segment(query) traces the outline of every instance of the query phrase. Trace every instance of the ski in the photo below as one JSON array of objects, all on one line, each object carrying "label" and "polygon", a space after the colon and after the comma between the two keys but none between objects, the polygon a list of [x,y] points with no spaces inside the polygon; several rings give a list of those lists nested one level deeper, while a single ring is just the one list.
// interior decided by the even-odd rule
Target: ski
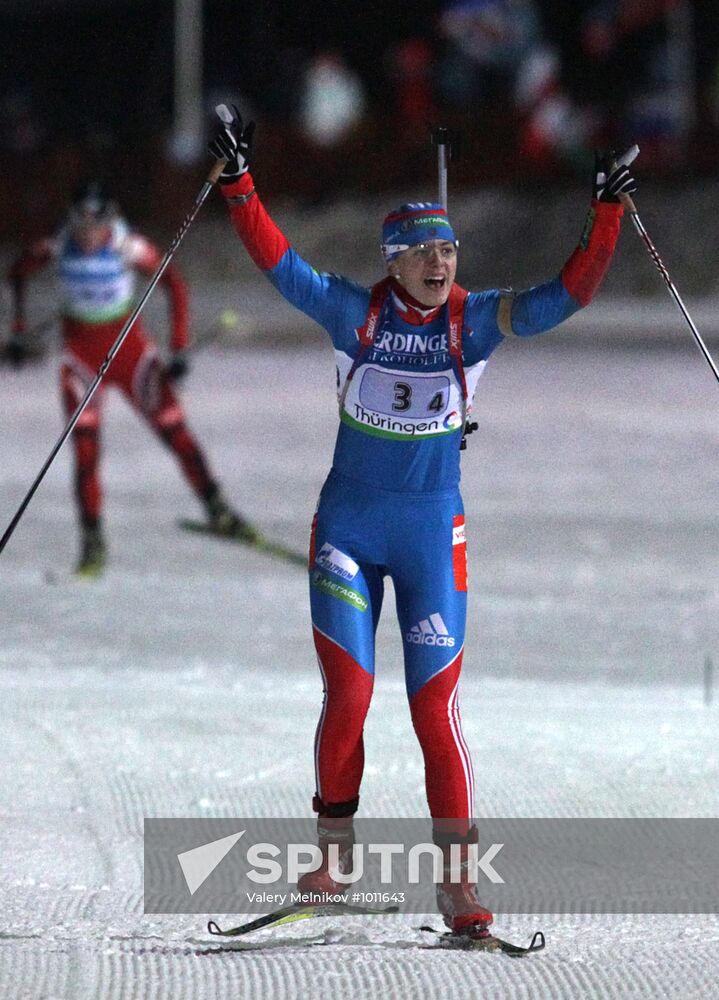
[{"label": "ski", "polygon": [[398,912],[398,907],[394,906],[383,908],[368,907],[339,903],[295,904],[271,912],[239,926],[222,930],[215,921],[209,920],[207,927],[209,933],[215,936],[230,937],[242,936],[266,927],[274,927],[307,919],[330,916],[390,914]]},{"label": "ski", "polygon": [[479,937],[456,933],[449,931],[441,932],[430,926],[423,926],[419,929],[439,936],[436,944],[421,946],[427,948],[441,948],[471,951],[485,951],[489,952],[498,951],[510,957],[523,957],[529,954],[543,950],[546,944],[545,937],[542,931],[535,932],[529,945],[525,946],[510,942],[490,934]]},{"label": "ski", "polygon": [[81,585],[95,583],[104,578],[104,570],[100,570],[91,572],[66,569],[59,569],[49,567],[42,571],[42,576],[43,582],[49,585]]},{"label": "ski", "polygon": [[[358,906],[340,903],[320,903],[316,904],[295,904],[277,910],[235,927],[223,929],[213,920],[208,921],[207,930],[211,935],[222,937],[240,937],[264,928],[275,927],[307,919],[332,916],[390,914],[398,912],[398,907],[392,906],[381,908]],[[421,926],[419,930],[435,934],[438,939],[435,944],[420,945],[421,948],[472,951],[500,952],[510,957],[521,957],[543,950],[546,943],[543,931],[536,931],[529,945],[519,945],[489,934],[481,937],[438,931],[430,926]]]},{"label": "ski", "polygon": [[299,552],[254,530],[250,533],[245,530],[229,533],[216,529],[209,523],[192,519],[180,519],[178,523],[181,529],[195,533],[209,535],[215,538],[235,543],[240,543],[267,555],[279,558],[289,563],[307,568],[308,559],[306,555]]}]

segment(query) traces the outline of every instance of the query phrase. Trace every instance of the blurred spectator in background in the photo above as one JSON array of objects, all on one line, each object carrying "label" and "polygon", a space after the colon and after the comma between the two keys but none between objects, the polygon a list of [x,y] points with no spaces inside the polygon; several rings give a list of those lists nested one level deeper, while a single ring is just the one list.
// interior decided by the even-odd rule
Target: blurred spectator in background
[{"label": "blurred spectator in background", "polygon": [[556,49],[543,44],[537,46],[530,52],[518,71],[514,88],[514,104],[519,117],[517,124],[517,143],[521,163],[537,170],[550,170],[560,164],[582,165],[587,148],[593,144],[592,135],[595,122],[593,116],[575,105],[568,95],[561,81],[561,66]]},{"label": "blurred spectator in background", "polygon": [[694,47],[689,0],[559,0],[542,5],[546,28],[560,47],[562,60],[562,79],[572,96],[594,122],[592,141],[596,145],[620,145],[626,141],[636,141],[655,166],[670,166],[683,160],[689,133],[694,123],[695,106]]},{"label": "blurred spectator in background", "polygon": [[[203,76],[208,109],[242,83],[236,102],[263,115],[263,165],[265,190],[310,201],[411,185],[423,191],[433,174],[433,158],[425,153],[430,123],[462,132],[466,154],[453,169],[453,184],[458,188],[489,182],[505,183],[536,174],[562,176],[587,169],[592,150],[638,142],[653,170],[675,171],[684,159],[697,173],[714,174],[719,144],[719,19],[716,0],[421,0],[386,11],[380,0],[323,5],[319,15],[310,19],[306,7],[286,0],[264,0],[250,8],[223,0],[203,5]],[[133,214],[173,222],[198,179],[158,150],[176,115],[173,99],[172,5],[129,2],[93,5],[59,0],[44,4],[42,19],[18,1],[0,15],[8,59],[0,63],[0,235],[41,232],[45,218],[62,210],[66,188],[87,169],[116,179]],[[313,169],[287,172],[285,151],[290,145]],[[362,156],[348,155],[349,133]],[[406,158],[407,169],[399,172],[398,154]]]},{"label": "blurred spectator in background", "polygon": [[318,147],[330,148],[338,144],[361,119],[365,104],[363,88],[360,79],[348,66],[339,52],[328,52],[319,53],[309,64],[305,73],[300,114],[302,130],[307,138]]},{"label": "blurred spectator in background", "polygon": [[304,72],[299,112],[299,126],[301,134],[308,146],[307,152],[313,162],[314,184],[309,200],[320,201],[334,196],[342,185],[345,174],[346,159],[343,154],[343,144],[362,122],[366,104],[364,90],[361,80],[338,51],[322,51],[309,61]]},{"label": "blurred spectator in background", "polygon": [[410,37],[386,48],[383,60],[384,75],[388,85],[385,90],[385,128],[380,130],[381,136],[375,145],[373,155],[381,165],[382,174],[389,187],[420,183],[425,173],[425,157],[422,152],[427,150],[431,128],[441,117],[435,98],[435,52],[427,40],[420,37]]},{"label": "blurred spectator in background", "polygon": [[516,141],[524,162],[534,168],[549,168],[573,157],[586,143],[590,123],[573,105],[561,84],[559,56],[545,39],[539,9],[533,0],[448,0],[440,19],[440,30],[447,45],[438,66],[438,86],[440,95],[451,106],[477,113],[492,103],[505,104],[507,127],[517,129]]},{"label": "blurred spectator in background", "polygon": [[434,98],[434,52],[426,39],[416,37],[402,40],[396,47],[389,49],[386,58],[386,72],[393,85],[395,122],[400,134],[408,133],[414,137],[420,136],[423,142],[428,123],[433,121],[437,113]]},{"label": "blurred spectator in background", "polygon": [[541,44],[541,26],[533,0],[446,0],[440,19],[440,31],[448,43],[448,51],[439,68],[441,93],[448,99],[463,104],[482,101],[497,96],[503,97],[511,92],[515,76],[523,61],[534,48]]},{"label": "blurred spectator in background", "polygon": [[592,7],[584,19],[583,32],[584,52],[596,63],[598,80],[615,80],[611,88],[605,83],[602,95],[605,112],[610,120],[615,116],[622,122],[623,137],[631,136],[655,164],[667,165],[683,158],[690,113],[686,103],[688,80],[683,79],[686,72],[682,65],[690,54],[684,50],[688,42],[688,23],[682,24],[689,6],[686,0],[604,0]]}]

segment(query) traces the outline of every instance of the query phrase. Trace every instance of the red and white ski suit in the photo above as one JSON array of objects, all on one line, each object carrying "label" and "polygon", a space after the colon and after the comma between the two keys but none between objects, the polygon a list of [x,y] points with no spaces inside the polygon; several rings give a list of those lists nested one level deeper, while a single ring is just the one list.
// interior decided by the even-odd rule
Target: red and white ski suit
[{"label": "red and white ski suit", "polygon": [[[62,231],[57,237],[42,239],[22,253],[11,266],[8,276],[15,295],[14,336],[20,339],[25,328],[24,301],[26,280],[51,262],[55,264],[59,290],[63,346],[60,374],[62,401],[68,419],[72,416],[133,308],[135,274],[153,275],[162,261],[161,251],[143,236],[130,232],[120,218],[108,224],[105,242],[97,249],[87,252],[73,239],[71,231]],[[93,397],[79,418],[72,436],[75,453],[75,487],[82,522],[89,527],[98,523],[102,509],[102,493],[99,475],[101,411],[104,392],[111,384],[121,390],[131,405],[175,455],[193,491],[203,500],[217,490],[203,455],[187,427],[184,412],[159,357],[157,349],[141,321],[136,320]],[[188,294],[186,284],[176,268],[170,263],[159,282],[168,295],[172,324],[170,350],[179,352],[188,346]]]}]

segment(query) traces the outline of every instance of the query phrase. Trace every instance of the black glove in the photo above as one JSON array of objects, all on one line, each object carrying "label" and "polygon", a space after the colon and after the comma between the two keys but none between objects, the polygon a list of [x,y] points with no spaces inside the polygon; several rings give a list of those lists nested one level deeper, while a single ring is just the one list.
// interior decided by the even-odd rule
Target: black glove
[{"label": "black glove", "polygon": [[16,337],[11,337],[2,350],[0,356],[3,362],[10,363],[13,367],[18,368],[22,366],[30,357],[30,353],[25,343]]},{"label": "black glove", "polygon": [[619,194],[631,194],[637,190],[637,183],[629,170],[629,166],[639,153],[638,147],[633,146],[619,157],[611,151],[605,153],[595,152],[595,166],[594,197],[599,201],[616,203],[620,201]]},{"label": "black glove", "polygon": [[[251,156],[255,124],[253,120],[245,126],[241,115],[236,105],[232,105],[232,121],[224,124],[222,128],[208,145],[208,151],[216,159],[226,159],[227,162],[219,179],[221,184],[233,183],[248,170]],[[223,108],[226,113],[228,110],[226,105],[219,105],[218,112],[222,118],[219,108]]]},{"label": "black glove", "polygon": [[166,373],[173,381],[178,382],[182,381],[189,371],[189,363],[185,351],[177,351],[172,354],[166,367]]}]

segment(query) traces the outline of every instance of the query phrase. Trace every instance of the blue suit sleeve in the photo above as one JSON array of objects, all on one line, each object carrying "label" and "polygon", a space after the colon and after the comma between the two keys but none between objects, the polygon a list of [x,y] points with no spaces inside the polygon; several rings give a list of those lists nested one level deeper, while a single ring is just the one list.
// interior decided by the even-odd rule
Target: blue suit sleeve
[{"label": "blue suit sleeve", "polygon": [[530,336],[550,330],[565,320],[580,308],[580,304],[565,289],[560,276],[552,280],[523,291],[516,295],[512,304],[511,315],[512,331],[518,336]]},{"label": "blue suit sleeve", "polygon": [[355,330],[365,322],[369,306],[370,291],[341,276],[316,271],[290,246],[274,267],[266,272],[271,282],[289,302],[325,328],[329,334],[336,349],[349,350],[358,343]]},{"label": "blue suit sleeve", "polygon": [[463,359],[465,364],[469,366],[479,361],[488,359],[491,354],[504,339],[497,324],[497,310],[501,295],[500,290],[491,290],[478,293],[469,293],[465,307],[465,331],[463,339]]}]

